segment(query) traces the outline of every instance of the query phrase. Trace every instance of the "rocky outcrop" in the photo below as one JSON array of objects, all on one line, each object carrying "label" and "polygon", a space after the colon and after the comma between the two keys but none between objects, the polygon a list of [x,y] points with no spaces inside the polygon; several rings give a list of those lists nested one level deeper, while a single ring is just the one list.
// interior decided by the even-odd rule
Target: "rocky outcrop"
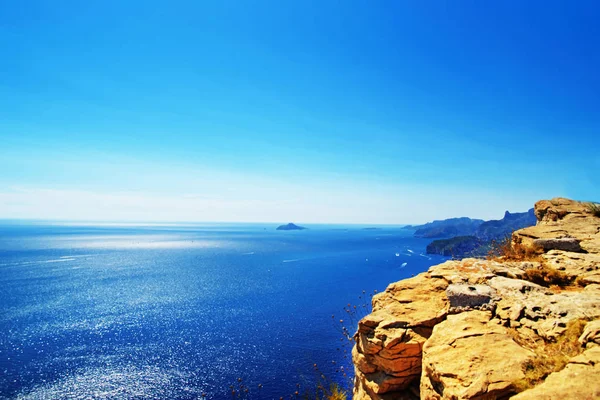
[{"label": "rocky outcrop", "polygon": [[536,241],[545,240],[569,239],[578,243],[581,248],[578,252],[600,254],[600,218],[594,216],[588,205],[563,198],[556,198],[550,201],[543,200],[536,203],[535,212],[538,221],[536,225],[516,231],[513,235],[513,240],[532,247]]},{"label": "rocky outcrop", "polygon": [[475,398],[485,396],[489,398],[504,397],[512,392],[513,383],[525,377],[520,367],[533,356],[532,352],[519,346],[509,334],[509,330],[493,321],[493,314],[488,311],[471,311],[452,315],[434,328],[434,332],[423,348],[423,366],[420,392],[427,398]]},{"label": "rocky outcrop", "polygon": [[[565,199],[536,202],[535,209],[538,225],[517,231],[513,235],[513,245],[536,249],[538,254],[530,259],[516,261],[503,258],[496,260],[466,259],[440,264],[413,278],[391,284],[387,290],[373,297],[373,312],[359,322],[353,356],[355,367],[354,399],[503,399],[519,394],[514,398],[597,398],[600,392],[600,382],[597,378],[600,352],[600,218],[594,216],[584,204]],[[539,346],[563,340],[574,321],[586,326],[574,346],[581,352],[535,387],[525,389],[522,382],[527,379],[526,372],[539,358]],[[561,288],[544,281],[542,285],[531,282],[533,276],[549,269],[571,285]]]},{"label": "rocky outcrop", "polygon": [[361,385],[357,388],[362,394],[362,398],[377,398],[382,394],[407,389],[408,385],[419,378],[421,373],[422,346],[431,335],[434,326],[445,319],[448,308],[448,302],[444,291],[449,284],[443,279],[430,277],[424,278],[419,277],[394,283],[384,292],[374,297],[373,302],[375,311],[360,321],[357,336],[357,341],[353,351],[353,358],[356,368],[364,378]]}]

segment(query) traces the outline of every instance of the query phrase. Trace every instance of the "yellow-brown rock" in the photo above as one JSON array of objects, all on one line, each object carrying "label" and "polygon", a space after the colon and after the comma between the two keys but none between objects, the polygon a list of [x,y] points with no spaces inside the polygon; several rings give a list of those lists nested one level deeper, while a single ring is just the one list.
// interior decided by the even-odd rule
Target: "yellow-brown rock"
[{"label": "yellow-brown rock", "polygon": [[505,397],[514,391],[513,383],[523,378],[522,365],[533,356],[532,352],[519,346],[511,337],[507,328],[503,327],[492,321],[492,312],[471,311],[449,316],[446,320],[435,327],[432,335],[425,344],[423,350],[423,366],[421,382],[421,399],[448,399],[485,397],[490,398]]},{"label": "yellow-brown rock", "polygon": [[[580,339],[582,354],[574,358],[561,370],[550,374],[544,383],[518,394],[517,399],[598,398],[600,391],[599,366],[600,296],[600,218],[594,216],[587,205],[567,199],[558,198],[536,203],[537,225],[513,233],[513,243],[542,248],[543,254],[537,258],[523,261],[467,259],[440,264],[413,278],[395,283],[373,298],[373,312],[359,322],[353,356],[355,367],[354,399],[502,399],[516,395],[523,377],[524,365],[534,354],[527,345],[527,341],[550,342],[561,338],[572,320],[591,320]],[[566,290],[546,287],[527,281],[532,270],[548,267],[556,269],[580,286],[573,285]]]},{"label": "yellow-brown rock", "polygon": [[586,324],[585,328],[582,334],[578,340],[581,344],[583,346],[589,347],[596,346],[600,345],[600,320],[595,320]]},{"label": "yellow-brown rock", "polygon": [[373,297],[373,312],[359,322],[355,348],[353,352],[356,374],[360,383],[357,393],[364,393],[363,398],[376,398],[385,393],[406,389],[410,383],[419,378],[421,371],[421,361],[422,345],[430,335],[433,327],[445,318],[448,308],[448,303],[444,291],[448,285],[445,280],[419,275],[418,277],[394,283],[384,292]]},{"label": "yellow-brown rock", "polygon": [[535,240],[556,240],[573,239],[577,241],[583,252],[600,254],[600,218],[593,215],[587,204],[562,198],[556,198],[551,200],[544,200],[540,201],[535,204],[535,214],[538,219],[538,223],[534,226],[526,228],[516,231],[513,235],[513,240],[533,247]]}]

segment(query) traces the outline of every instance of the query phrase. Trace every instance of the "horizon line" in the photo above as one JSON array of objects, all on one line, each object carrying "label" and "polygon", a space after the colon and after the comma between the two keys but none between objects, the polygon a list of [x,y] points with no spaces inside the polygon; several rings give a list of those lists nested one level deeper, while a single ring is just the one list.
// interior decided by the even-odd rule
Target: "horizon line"
[{"label": "horizon line", "polygon": [[388,223],[384,224],[380,223],[334,222],[299,222],[289,221],[285,222],[277,221],[149,221],[151,220],[143,221],[139,220],[125,221],[82,220],[80,219],[67,220],[59,219],[33,218],[6,218],[0,217],[0,224],[11,222],[16,225],[20,222],[29,224],[44,223],[58,225],[63,225],[98,226],[102,225],[109,226],[140,226],[144,225],[151,226],[170,226],[219,224],[224,225],[252,224],[263,225],[275,225],[279,226],[284,224],[293,223],[297,225],[315,226],[322,225],[338,225],[371,226],[402,227],[404,226],[415,225],[415,223]]}]

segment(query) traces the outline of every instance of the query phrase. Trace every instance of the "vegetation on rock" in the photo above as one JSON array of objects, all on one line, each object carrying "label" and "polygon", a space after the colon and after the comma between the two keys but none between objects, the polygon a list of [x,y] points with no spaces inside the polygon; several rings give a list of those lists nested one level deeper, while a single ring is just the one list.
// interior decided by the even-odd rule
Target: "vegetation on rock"
[{"label": "vegetation on rock", "polygon": [[488,255],[488,259],[500,261],[541,261],[540,255],[544,252],[538,247],[533,245],[531,246],[525,246],[520,242],[513,242],[512,237],[509,235],[498,241],[492,240]]},{"label": "vegetation on rock", "polygon": [[591,213],[595,216],[600,218],[600,204],[598,203],[589,202],[587,205],[588,208]]},{"label": "vegetation on rock", "polygon": [[576,319],[568,323],[566,331],[555,340],[549,342],[542,340],[525,339],[514,330],[513,339],[520,345],[533,351],[534,356],[522,366],[525,377],[515,383],[516,389],[520,392],[535,386],[541,382],[549,375],[554,372],[562,370],[571,358],[581,353],[584,349],[578,340],[587,324],[587,320],[583,319]]}]

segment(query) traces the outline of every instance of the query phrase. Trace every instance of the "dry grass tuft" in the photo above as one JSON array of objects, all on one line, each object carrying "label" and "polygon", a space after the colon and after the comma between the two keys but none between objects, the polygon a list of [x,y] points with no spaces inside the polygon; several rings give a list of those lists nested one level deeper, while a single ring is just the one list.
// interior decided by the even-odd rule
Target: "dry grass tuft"
[{"label": "dry grass tuft", "polygon": [[595,216],[600,218],[600,204],[598,203],[590,202],[586,204],[586,205],[589,211]]},{"label": "dry grass tuft", "polygon": [[549,287],[556,286],[559,288],[563,288],[571,284],[573,280],[573,278],[565,273],[554,268],[550,267],[543,263],[542,263],[537,267],[530,268],[525,271],[524,279],[542,286]]},{"label": "dry grass tuft", "polygon": [[347,400],[347,392],[338,385],[336,384],[332,384],[329,391],[326,395],[326,400]]},{"label": "dry grass tuft", "polygon": [[526,246],[519,242],[513,242],[511,236],[507,236],[503,240],[497,241],[493,241],[487,258],[490,260],[499,261],[542,261],[541,254],[543,254],[543,250],[538,247],[534,247]]},{"label": "dry grass tuft", "polygon": [[302,397],[306,400],[347,400],[348,396],[348,391],[343,388],[337,383],[331,383],[327,389],[323,384],[319,384],[316,388],[315,393],[306,392]]},{"label": "dry grass tuft", "polygon": [[582,276],[579,276],[575,279],[574,284],[580,287],[585,287],[587,283],[587,282],[586,278]]},{"label": "dry grass tuft", "polygon": [[571,358],[581,353],[584,350],[578,341],[588,320],[582,319],[578,319],[569,322],[565,332],[554,342],[545,342],[541,340],[536,341],[524,339],[517,334],[511,335],[516,342],[522,346],[528,348],[534,352],[535,356],[523,365],[524,378],[515,383],[515,388],[520,392],[535,386],[540,383],[549,375],[554,372],[562,370]]}]

